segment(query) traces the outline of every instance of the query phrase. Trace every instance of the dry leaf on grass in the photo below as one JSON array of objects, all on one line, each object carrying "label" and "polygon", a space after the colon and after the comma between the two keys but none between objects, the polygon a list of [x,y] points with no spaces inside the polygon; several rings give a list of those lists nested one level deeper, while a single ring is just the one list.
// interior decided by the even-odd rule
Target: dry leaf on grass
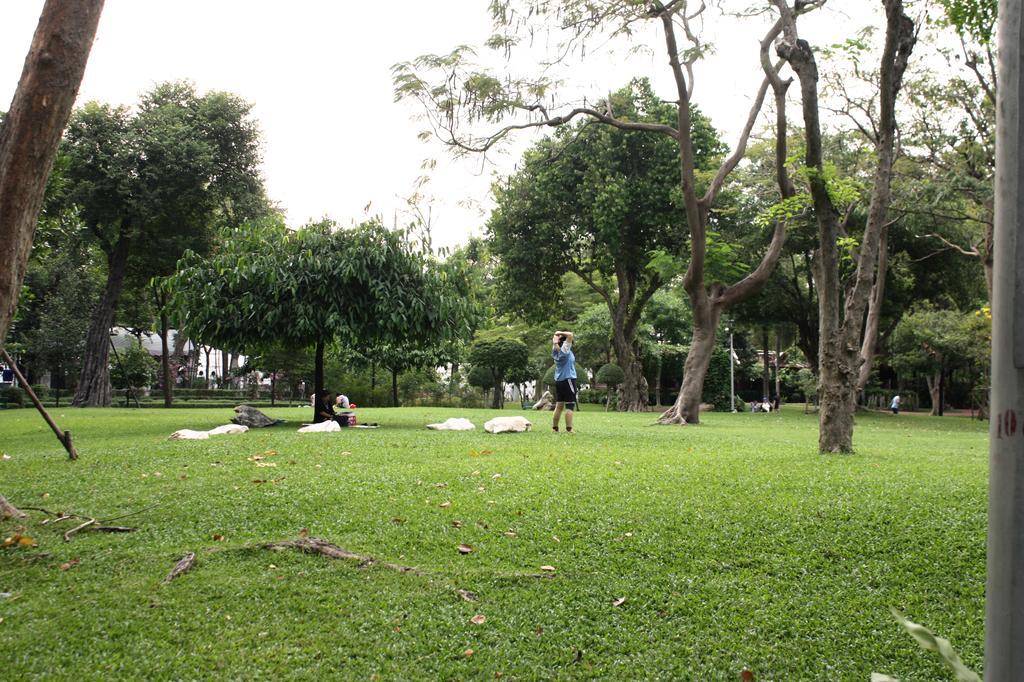
[{"label": "dry leaf on grass", "polygon": [[467,544],[459,544],[457,548],[461,554],[468,554],[473,552],[473,547]]},{"label": "dry leaf on grass", "polygon": [[752,672],[748,670],[742,670],[740,677],[742,682],[754,682],[754,676]]},{"label": "dry leaf on grass", "polygon": [[452,503],[449,501],[445,501],[438,506],[441,508],[446,508],[450,507]]},{"label": "dry leaf on grass", "polygon": [[478,600],[477,595],[473,592],[463,589],[458,589],[457,592],[464,601],[470,602],[474,602]]},{"label": "dry leaf on grass", "polygon": [[541,567],[540,565],[540,570],[549,572],[553,572],[556,571],[556,567],[549,565],[542,565]]},{"label": "dry leaf on grass", "polygon": [[80,563],[80,560],[74,559],[67,562],[63,563],[59,567],[61,571],[66,571]]},{"label": "dry leaf on grass", "polygon": [[7,538],[0,544],[0,548],[6,548],[14,546],[36,546],[34,539],[30,537],[15,533],[11,536]]},{"label": "dry leaf on grass", "polygon": [[463,526],[463,522],[459,520],[452,520],[451,525],[455,528],[460,528]]},{"label": "dry leaf on grass", "polygon": [[480,625],[486,622],[486,616],[482,614],[478,614],[473,616],[470,620],[470,622],[476,625]]},{"label": "dry leaf on grass", "polygon": [[218,542],[222,542],[225,540],[225,536],[222,534],[213,534],[212,538],[213,540]]},{"label": "dry leaf on grass", "polygon": [[616,607],[620,606],[626,601],[626,597],[621,597],[617,599],[615,599],[612,603],[612,605]]},{"label": "dry leaf on grass", "polygon": [[463,652],[463,656],[467,657],[468,658],[472,656],[473,656],[474,652],[472,649],[467,649]]},{"label": "dry leaf on grass", "polygon": [[300,538],[304,538],[308,536],[310,532],[310,530],[311,529],[303,527],[299,532],[299,536]]}]

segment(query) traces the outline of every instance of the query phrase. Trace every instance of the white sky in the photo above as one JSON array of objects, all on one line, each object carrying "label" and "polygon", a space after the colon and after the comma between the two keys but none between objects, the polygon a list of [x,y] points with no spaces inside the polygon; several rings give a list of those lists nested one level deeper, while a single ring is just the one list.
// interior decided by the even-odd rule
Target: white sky
[{"label": "white sky", "polygon": [[[424,127],[411,103],[394,103],[390,66],[428,52],[445,53],[460,44],[480,44],[491,32],[486,0],[396,0],[386,3],[305,0],[286,3],[266,0],[107,0],[78,100],[133,104],[140,94],[163,80],[190,79],[202,90],[229,90],[251,102],[264,135],[264,175],[270,198],[285,209],[290,226],[327,215],[345,224],[373,215],[381,215],[388,225],[404,207],[425,158],[439,159],[428,188],[435,246],[452,246],[483,230],[493,173],[508,173],[530,136],[523,135],[516,150],[487,164],[469,160],[452,161],[438,142],[422,143],[416,135]],[[705,28],[718,53],[698,66],[695,99],[732,146],[749,108],[749,100],[761,80],[756,48],[763,29],[759,20],[734,21]],[[654,35],[645,53],[609,55],[593,51],[586,64],[574,63],[564,76],[591,101],[623,86],[632,76],[647,75],[669,100],[673,89],[661,41]],[[0,0],[0,107],[8,109],[44,1],[40,0]],[[801,33],[819,45],[841,40],[875,20],[875,1],[835,0],[832,7],[802,20]]]}]

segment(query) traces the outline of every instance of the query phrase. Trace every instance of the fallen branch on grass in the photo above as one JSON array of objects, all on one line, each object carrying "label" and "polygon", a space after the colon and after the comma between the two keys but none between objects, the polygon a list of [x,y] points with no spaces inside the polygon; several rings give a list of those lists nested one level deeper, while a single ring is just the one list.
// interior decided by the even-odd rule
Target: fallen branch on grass
[{"label": "fallen branch on grass", "polygon": [[158,505],[152,505],[140,510],[102,521],[100,519],[79,514],[66,512],[56,512],[40,507],[22,507],[26,510],[38,511],[54,518],[42,520],[41,525],[75,519],[85,520],[81,524],[63,534],[63,540],[70,541],[72,535],[86,529],[99,532],[120,533],[128,533],[137,531],[137,528],[120,526],[101,525],[109,522],[125,518],[153,508]]},{"label": "fallen branch on grass", "polygon": [[309,537],[292,540],[269,543],[260,546],[264,549],[269,549],[275,551],[280,551],[291,548],[307,553],[324,555],[329,558],[357,562],[360,568],[364,568],[372,566],[378,566],[404,573],[410,573],[421,576],[426,574],[422,571],[413,567],[379,561],[371,556],[355,554],[322,539]]},{"label": "fallen branch on grass", "polygon": [[188,571],[194,566],[195,560],[195,552],[189,552],[180,560],[176,564],[163,582],[168,583],[182,574]]}]

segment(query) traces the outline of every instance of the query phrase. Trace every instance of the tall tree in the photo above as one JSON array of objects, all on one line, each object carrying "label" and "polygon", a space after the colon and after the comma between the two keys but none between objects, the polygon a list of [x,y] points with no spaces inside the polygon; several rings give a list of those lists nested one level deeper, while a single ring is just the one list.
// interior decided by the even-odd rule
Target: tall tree
[{"label": "tall tree", "polygon": [[783,0],[773,0],[781,18],[784,34],[776,45],[777,53],[788,62],[799,78],[806,144],[805,162],[818,230],[818,251],[816,263],[816,280],[818,284],[820,353],[819,368],[819,451],[824,452],[852,452],[856,388],[860,363],[861,332],[865,311],[875,278],[878,252],[882,232],[887,222],[896,133],[895,105],[907,64],[916,40],[913,22],[904,14],[902,0],[882,0],[886,18],[885,40],[879,70],[880,78],[876,152],[877,162],[866,227],[857,251],[857,267],[846,287],[840,278],[841,239],[839,216],[828,186],[822,149],[822,137],[819,115],[818,67],[811,45],[799,37],[793,9]]},{"label": "tall tree", "polygon": [[103,6],[103,0],[48,0],[44,6],[11,106],[0,124],[0,239],[7,251],[6,266],[0,274],[0,344],[4,341],[16,306],[50,170],[56,155],[62,132],[71,112],[85,68]]},{"label": "tall tree", "polygon": [[[56,155],[62,131],[69,117],[85,68],[103,6],[103,0],[46,0],[9,112],[0,123],[0,243],[5,244],[8,252],[6,267],[0,275],[0,345],[4,342],[16,307],[51,166]],[[21,515],[0,495],[0,505],[5,515]]]},{"label": "tall tree", "polygon": [[[539,316],[557,314],[565,298],[561,280],[565,273],[572,272],[601,297],[611,317],[612,343],[618,363],[625,373],[619,410],[646,411],[649,392],[636,346],[638,329],[645,307],[653,294],[671,281],[658,270],[649,266],[652,251],[682,257],[687,244],[678,226],[686,220],[678,201],[678,148],[669,138],[581,122],[559,128],[554,137],[541,141],[525,154],[519,172],[495,187],[496,207],[488,223],[494,251],[502,260],[498,270],[501,295],[509,309]],[[625,88],[611,95],[604,107],[629,120],[668,124],[676,115],[676,108],[659,100],[646,79],[637,79]],[[691,114],[696,170],[705,171],[724,150],[708,119],[693,108]]]},{"label": "tall tree", "polygon": [[[694,30],[695,22],[704,18],[708,6],[682,0],[618,0],[597,5],[589,0],[492,0],[491,9],[496,31],[487,45],[509,53],[539,31],[550,32],[554,23],[564,37],[553,46],[559,59],[572,52],[585,53],[588,39],[604,40],[607,36],[634,35],[637,25],[649,21],[661,30],[675,89],[671,100],[676,112],[672,124],[633,121],[606,107],[566,106],[563,114],[549,113],[557,107],[551,100],[557,86],[549,78],[522,78],[488,72],[472,64],[472,49],[463,46],[446,55],[428,55],[394,67],[397,97],[417,100],[426,111],[434,131],[446,144],[461,152],[487,152],[516,129],[563,125],[579,117],[620,129],[666,136],[676,143],[679,191],[691,248],[685,264],[684,284],[693,310],[694,333],[684,370],[683,386],[675,405],[663,414],[659,422],[673,424],[698,423],[703,384],[715,342],[717,326],[724,309],[749,297],[763,285],[778,259],[785,237],[785,222],[778,221],[758,266],[732,285],[714,278],[707,269],[708,234],[711,212],[727,178],[743,158],[750,135],[770,85],[778,98],[784,96],[786,84],[777,77],[782,64],[771,64],[766,56],[769,45],[781,30],[781,21],[769,29],[762,43],[761,59],[766,75],[754,98],[744,128],[733,151],[706,180],[698,181],[695,130],[692,111],[695,65],[708,48]],[[479,136],[466,128],[474,123],[495,124],[516,118],[495,132]],[[785,107],[777,107],[781,152],[780,165],[785,159]],[[788,9],[790,18],[821,3],[797,2],[798,10]],[[686,44],[680,46],[680,30]]]},{"label": "tall tree", "polygon": [[68,129],[65,148],[68,159],[68,198],[77,208],[86,227],[106,257],[107,278],[104,290],[94,309],[86,344],[86,354],[73,404],[81,406],[110,405],[109,334],[126,280],[131,276],[141,287],[149,277],[169,273],[172,265],[186,248],[204,252],[211,228],[225,210],[237,210],[239,220],[261,211],[262,192],[257,168],[259,161],[259,132],[249,116],[250,105],[235,96],[217,91],[199,96],[190,83],[161,83],[143,97],[136,111],[91,102],[76,113]]},{"label": "tall tree", "polygon": [[353,349],[389,346],[408,348],[412,343],[431,348],[468,336],[478,311],[459,288],[458,278],[426,252],[412,243],[406,234],[388,230],[374,220],[351,229],[339,229],[328,220],[292,232],[276,219],[268,218],[225,234],[207,259],[188,251],[179,264],[178,272],[163,283],[172,296],[172,305],[185,330],[195,341],[244,350],[282,344],[288,347],[314,347],[314,389],[324,390],[324,350],[332,341]]},{"label": "tall tree", "polygon": [[474,343],[469,350],[468,360],[475,367],[486,368],[491,378],[494,391],[492,409],[502,408],[504,396],[504,384],[508,376],[525,374],[528,362],[529,350],[526,344],[517,339],[499,338],[491,341],[480,340]]}]

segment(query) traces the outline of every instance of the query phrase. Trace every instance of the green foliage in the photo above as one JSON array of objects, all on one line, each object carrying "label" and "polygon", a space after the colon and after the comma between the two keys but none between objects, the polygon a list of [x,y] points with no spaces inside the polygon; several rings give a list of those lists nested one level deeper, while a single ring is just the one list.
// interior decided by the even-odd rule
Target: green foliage
[{"label": "green foliage", "polygon": [[957,30],[961,36],[967,35],[982,44],[990,44],[994,36],[998,12],[998,0],[937,0],[938,4],[944,9],[946,21]]},{"label": "green foliage", "polygon": [[115,388],[121,389],[128,388],[147,388],[155,382],[157,375],[158,363],[145,349],[139,342],[133,339],[128,348],[118,351],[118,357],[111,356],[111,379]]},{"label": "green foliage", "polygon": [[616,386],[620,384],[626,379],[622,368],[615,364],[609,363],[601,367],[597,372],[595,378],[596,382],[610,386]]},{"label": "green foliage", "polygon": [[815,374],[809,368],[802,368],[798,371],[797,378],[797,383],[802,394],[803,394],[805,402],[816,402],[818,389],[818,380]]},{"label": "green foliage", "polygon": [[398,232],[388,230],[374,220],[350,229],[338,229],[330,222],[312,224],[293,232],[274,219],[246,224],[236,231],[222,233],[217,249],[208,259],[188,251],[179,264],[179,272],[162,283],[185,330],[199,342],[245,350],[279,343],[287,347],[307,347],[318,341],[336,340],[355,351],[390,345],[401,349],[434,347],[466,338],[479,310],[463,295],[448,270]]},{"label": "green foliage", "polygon": [[[565,291],[560,285],[564,274],[577,273],[596,291],[613,298],[628,296],[631,309],[637,293],[651,287],[656,289],[668,281],[649,265],[652,250],[677,259],[686,248],[685,215],[679,200],[678,147],[670,138],[639,132],[627,132],[608,126],[581,123],[558,128],[554,136],[538,142],[524,154],[521,170],[493,188],[497,205],[487,225],[493,251],[500,260],[498,275],[500,297],[505,308],[539,319],[557,313],[565,304]],[[629,86],[611,95],[611,105],[620,117],[661,123],[675,121],[675,106],[660,102],[646,79],[635,79]],[[698,166],[705,168],[722,148],[710,121],[695,108],[692,112]],[[619,291],[616,272],[634,282],[635,291]]]},{"label": "green foliage", "polygon": [[713,351],[705,379],[702,397],[702,402],[714,405],[715,411],[732,411],[729,404],[731,391],[729,366],[730,360],[728,348],[718,343]]},{"label": "green foliage", "polygon": [[3,389],[2,398],[7,407],[23,407],[28,399],[27,395],[24,390],[18,387],[8,386]]},{"label": "green foliage", "polygon": [[[981,682],[981,677],[965,665],[948,640],[936,636],[927,627],[911,621],[896,609],[892,608],[892,614],[908,633],[924,650],[936,652],[938,656],[952,671],[959,682]],[[896,679],[884,675],[872,674],[872,682],[900,682]]]},{"label": "green foliage", "polygon": [[519,383],[528,380],[532,373],[528,363],[529,349],[526,344],[516,339],[499,338],[492,340],[478,340],[470,347],[468,358],[475,371],[484,367],[492,379],[491,387],[495,391],[494,406],[498,407],[502,401],[503,385],[507,378],[512,377]]}]

